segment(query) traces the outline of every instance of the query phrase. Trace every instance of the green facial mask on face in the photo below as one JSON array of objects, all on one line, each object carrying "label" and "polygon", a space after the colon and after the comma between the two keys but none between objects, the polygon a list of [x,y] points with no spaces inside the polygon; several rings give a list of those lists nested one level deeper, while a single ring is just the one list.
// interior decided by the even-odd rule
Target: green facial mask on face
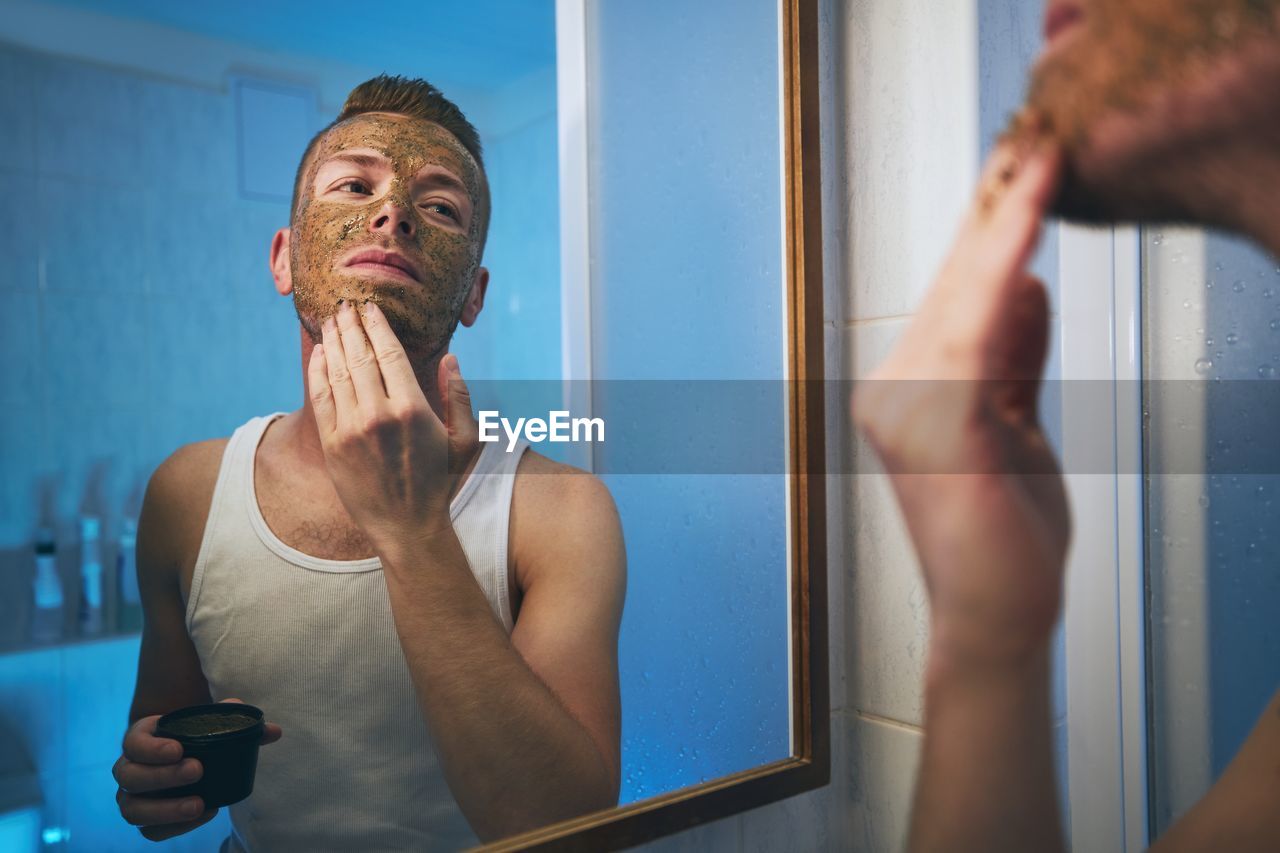
[{"label": "green facial mask on face", "polygon": [[[329,130],[313,155],[291,231],[290,258],[295,305],[300,321],[315,341],[320,341],[320,324],[335,313],[339,299],[376,301],[412,359],[430,358],[446,346],[455,328],[479,267],[480,231],[485,211],[481,210],[483,177],[474,159],[451,133],[434,124],[412,118],[373,113],[355,116]],[[427,166],[442,167],[462,181],[470,198],[471,212],[464,225],[458,225],[427,203],[441,200],[434,192],[415,201],[410,192],[414,178]],[[360,248],[374,248],[403,254],[421,275],[418,283],[391,276],[384,279],[342,271],[341,259]],[[385,188],[372,186],[359,168],[326,169],[324,186],[315,185],[322,166],[336,154],[354,149],[371,149],[389,160],[392,177]],[[382,218],[390,201],[412,232]],[[347,184],[352,179],[364,183],[359,193]],[[453,204],[458,216],[467,216]]]}]

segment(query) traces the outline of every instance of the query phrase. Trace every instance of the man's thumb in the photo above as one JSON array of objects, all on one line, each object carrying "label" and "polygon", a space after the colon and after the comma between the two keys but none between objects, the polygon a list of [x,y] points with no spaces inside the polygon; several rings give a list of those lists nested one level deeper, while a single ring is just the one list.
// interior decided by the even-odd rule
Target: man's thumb
[{"label": "man's thumb", "polygon": [[456,355],[449,353],[442,360],[442,370],[445,389],[445,400],[446,426],[452,443],[457,449],[464,450],[471,447],[478,439],[478,427],[474,418],[469,390],[461,374]]}]

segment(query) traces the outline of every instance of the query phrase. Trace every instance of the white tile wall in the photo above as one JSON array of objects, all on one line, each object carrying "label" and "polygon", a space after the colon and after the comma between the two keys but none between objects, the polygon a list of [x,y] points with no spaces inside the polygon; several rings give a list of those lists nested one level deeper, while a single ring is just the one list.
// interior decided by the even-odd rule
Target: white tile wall
[{"label": "white tile wall", "polygon": [[[846,431],[845,438],[855,474],[846,478],[845,499],[849,524],[848,559],[844,565],[846,593],[845,614],[850,652],[847,705],[850,709],[916,725],[922,722],[921,680],[927,644],[927,601],[914,550],[888,479],[862,440]],[[861,379],[886,357],[910,321],[903,319],[859,322],[845,329],[844,376]]]},{"label": "white tile wall", "polygon": [[863,718],[851,713],[846,718],[849,763],[845,766],[847,796],[844,809],[833,816],[833,821],[841,829],[842,849],[877,853],[902,850],[905,846],[914,786],[923,738],[919,730],[907,726]]}]

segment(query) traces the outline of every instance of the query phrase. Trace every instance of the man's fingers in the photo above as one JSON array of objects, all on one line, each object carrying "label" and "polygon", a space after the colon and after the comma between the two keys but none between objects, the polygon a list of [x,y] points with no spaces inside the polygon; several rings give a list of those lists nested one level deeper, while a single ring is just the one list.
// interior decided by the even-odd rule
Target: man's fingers
[{"label": "man's fingers", "polygon": [[344,300],[338,314],[338,328],[341,336],[348,369],[352,377],[357,403],[373,412],[387,396],[379,364],[358,313],[351,300]]},{"label": "man's fingers", "polygon": [[146,827],[185,823],[197,820],[205,813],[204,801],[198,796],[170,798],[156,798],[140,796],[119,789],[116,796],[118,807],[123,818],[130,824],[141,827]]},{"label": "man's fingers", "polygon": [[[267,745],[280,740],[283,735],[283,731],[280,725],[270,722],[264,721],[264,732],[259,745]],[[219,701],[227,703],[245,704],[240,698],[227,698]]]},{"label": "man's fingers", "polygon": [[121,757],[112,769],[113,776],[122,790],[132,794],[147,793],[189,784],[199,780],[203,774],[203,769],[199,759],[187,758],[178,763],[160,766],[137,763]]},{"label": "man's fingers", "polygon": [[1018,172],[1019,162],[1019,146],[1011,140],[1002,140],[996,146],[988,158],[978,181],[973,202],[973,215],[980,218],[990,213]]},{"label": "man's fingers", "polygon": [[385,316],[378,305],[371,300],[365,303],[362,321],[378,363],[388,396],[392,399],[410,399],[422,392],[402,345],[388,324]]},{"label": "man's fingers", "polygon": [[322,340],[327,376],[334,402],[335,410],[336,428],[340,430],[348,423],[356,410],[357,398],[351,375],[347,367],[343,345],[336,323],[336,318],[330,316],[322,326]]},{"label": "man's fingers", "polygon": [[1043,228],[1043,218],[1056,186],[1061,166],[1061,154],[1055,146],[1044,143],[1035,149],[1019,167],[1018,173],[995,208],[975,227],[964,229],[947,273],[939,289],[948,305],[963,306],[966,320],[964,325],[985,340],[989,337],[991,327],[1007,309],[1006,303],[1019,286]]},{"label": "man's fingers", "polygon": [[163,841],[186,833],[198,828],[213,819],[218,813],[218,809],[206,810],[201,817],[193,821],[162,826],[146,826],[140,828],[141,834],[150,841]]},{"label": "man's fingers", "polygon": [[451,451],[467,454],[478,441],[478,426],[475,420],[468,387],[462,377],[456,355],[448,353],[440,361],[438,384],[444,397],[444,408],[446,416],[446,425],[450,439]]},{"label": "man's fingers", "polygon": [[326,356],[322,344],[317,344],[313,349],[307,368],[309,394],[319,433],[322,439],[333,433],[336,428],[336,408],[331,387],[328,378]]},{"label": "man's fingers", "polygon": [[127,731],[123,743],[124,757],[133,762],[152,765],[163,765],[177,763],[182,758],[182,746],[177,740],[155,737],[154,732],[155,726],[161,715],[152,715],[138,719]]},{"label": "man's fingers", "polygon": [[1020,267],[1030,256],[1035,247],[1045,214],[1057,188],[1061,170],[1061,150],[1055,145],[1043,143],[1031,153],[1021,167],[1019,174],[989,220],[988,228],[1007,248],[1010,264]]}]

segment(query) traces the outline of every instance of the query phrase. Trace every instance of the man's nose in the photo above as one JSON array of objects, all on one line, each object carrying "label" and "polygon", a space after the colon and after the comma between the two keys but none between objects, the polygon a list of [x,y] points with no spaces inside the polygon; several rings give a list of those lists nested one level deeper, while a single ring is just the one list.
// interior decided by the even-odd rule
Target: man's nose
[{"label": "man's nose", "polygon": [[388,198],[375,215],[371,218],[369,227],[371,231],[392,234],[398,232],[405,236],[413,236],[415,232],[415,226],[412,220],[412,215],[407,205],[393,198]]}]

